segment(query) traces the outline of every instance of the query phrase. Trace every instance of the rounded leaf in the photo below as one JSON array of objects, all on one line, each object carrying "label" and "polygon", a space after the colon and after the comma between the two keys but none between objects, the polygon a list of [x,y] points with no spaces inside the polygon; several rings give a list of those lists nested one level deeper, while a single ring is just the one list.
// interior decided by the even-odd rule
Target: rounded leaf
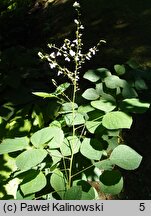
[{"label": "rounded leaf", "polygon": [[85,123],[85,119],[83,114],[81,113],[76,112],[73,120],[73,113],[66,114],[65,117],[66,124],[69,126],[72,126],[73,124],[76,125],[84,124]]},{"label": "rounded leaf", "polygon": [[99,98],[100,97],[96,90],[92,88],[90,88],[86,90],[82,95],[82,97],[88,100],[95,100]]},{"label": "rounded leaf", "polygon": [[101,143],[97,140],[95,139],[85,138],[82,143],[80,150],[81,154],[85,156],[87,158],[96,160],[100,160],[102,156],[102,147]]},{"label": "rounded leaf", "polygon": [[113,170],[111,171],[104,171],[100,177],[100,183],[101,191],[107,194],[111,194],[114,195],[118,194],[122,191],[123,187],[123,178],[118,170]]},{"label": "rounded leaf", "polygon": [[39,191],[45,187],[47,182],[46,179],[45,175],[41,172],[38,172],[34,170],[32,170],[32,174],[30,171],[30,174],[25,178],[24,179],[20,186],[21,188],[22,193],[25,195],[31,194]]},{"label": "rounded leaf", "polygon": [[125,82],[127,81],[121,79],[117,76],[113,75],[106,77],[104,80],[105,83],[108,88],[113,89],[120,87],[124,87],[125,86]]},{"label": "rounded leaf", "polygon": [[102,123],[105,128],[113,130],[116,129],[128,128],[129,129],[131,127],[132,123],[132,117],[123,112],[119,111],[115,111],[108,113],[103,116]]},{"label": "rounded leaf", "polygon": [[73,182],[73,186],[80,186],[82,190],[82,193],[81,200],[93,200],[98,197],[98,195],[96,191],[87,181],[81,180],[77,180]]},{"label": "rounded leaf", "polygon": [[120,75],[118,76],[125,74],[126,70],[124,65],[121,65],[117,64],[115,65],[114,66],[114,70],[116,71],[117,75]]},{"label": "rounded leaf", "polygon": [[90,133],[94,134],[96,130],[97,130],[100,125],[101,128],[101,120],[100,122],[98,121],[86,121],[86,125],[85,123],[87,129]]},{"label": "rounded leaf", "polygon": [[61,144],[64,138],[64,136],[63,132],[60,128],[53,126],[49,126],[51,127],[47,127],[40,130],[34,133],[31,137],[31,141],[34,146],[38,148],[43,147],[47,144],[48,145],[53,148],[57,148],[60,147]]},{"label": "rounded leaf", "polygon": [[29,149],[31,150],[27,150],[20,154],[16,159],[16,163],[17,167],[21,170],[27,170],[33,167],[42,162],[47,155],[47,151],[43,149]]},{"label": "rounded leaf", "polygon": [[82,190],[81,186],[73,186],[65,192],[64,196],[64,200],[81,200],[82,194]]},{"label": "rounded leaf", "polygon": [[51,176],[51,177],[50,181],[51,185],[54,189],[59,195],[62,199],[64,198],[64,194],[66,190],[66,180],[63,174],[60,170],[56,169]]},{"label": "rounded leaf", "polygon": [[30,140],[26,137],[20,137],[22,138],[7,139],[3,140],[1,144],[0,145],[0,154],[10,153],[13,152],[17,151],[22,150],[28,147],[29,141]]},{"label": "rounded leaf", "polygon": [[120,145],[116,147],[112,152],[110,156],[110,158],[111,162],[124,169],[129,170],[133,170],[139,167],[140,164],[142,159],[142,156],[138,154],[138,153],[128,146],[124,145]]},{"label": "rounded leaf", "polygon": [[63,156],[69,156],[73,153],[74,154],[78,153],[81,143],[79,139],[75,136],[76,137],[71,136],[67,136],[69,137],[65,138],[61,146],[60,147],[61,152]]},{"label": "rounded leaf", "polygon": [[107,113],[108,112],[109,112],[115,109],[116,107],[115,103],[114,103],[111,101],[110,101],[103,99],[99,99],[101,100],[93,101],[91,103],[92,107],[96,108],[97,109],[101,110]]},{"label": "rounded leaf", "polygon": [[150,104],[148,103],[143,102],[136,98],[129,98],[131,99],[126,99],[122,101],[121,105],[122,109],[125,109],[130,112],[141,113],[145,112],[150,106]]},{"label": "rounded leaf", "polygon": [[100,169],[101,170],[112,170],[113,168],[113,162],[112,164],[111,160],[107,159],[103,159],[105,160],[102,160],[98,162],[94,163],[94,166]]}]

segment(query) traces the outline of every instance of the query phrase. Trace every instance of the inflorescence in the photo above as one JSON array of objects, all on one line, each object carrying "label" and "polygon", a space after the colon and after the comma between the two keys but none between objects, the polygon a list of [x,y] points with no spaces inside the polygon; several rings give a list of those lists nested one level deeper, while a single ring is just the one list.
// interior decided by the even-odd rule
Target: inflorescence
[{"label": "inflorescence", "polygon": [[[62,74],[67,76],[71,81],[73,84],[74,82],[79,80],[79,71],[82,66],[86,61],[86,60],[90,60],[99,50],[99,48],[98,48],[102,42],[106,44],[106,41],[102,40],[99,41],[97,45],[89,49],[87,53],[82,53],[82,49],[83,45],[82,40],[82,35],[84,28],[85,27],[81,24],[80,13],[80,5],[76,0],[73,5],[77,13],[77,19],[73,20],[76,26],[76,36],[74,40],[72,41],[68,39],[64,39],[64,44],[60,47],[58,47],[54,44],[48,44],[48,47],[53,51],[49,54],[43,54],[40,52],[37,54],[39,55],[41,59],[46,59],[49,63],[51,69],[55,69],[57,72],[58,76]],[[59,63],[58,58],[63,57],[65,62],[74,62],[75,66],[75,67],[74,71],[71,71],[67,66],[63,66]]]}]

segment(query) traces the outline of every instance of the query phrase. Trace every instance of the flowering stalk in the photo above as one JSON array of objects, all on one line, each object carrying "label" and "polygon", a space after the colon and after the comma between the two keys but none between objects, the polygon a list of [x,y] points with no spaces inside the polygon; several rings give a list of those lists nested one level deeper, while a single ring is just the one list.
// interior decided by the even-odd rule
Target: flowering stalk
[{"label": "flowering stalk", "polygon": [[[74,21],[75,25],[76,25],[75,38],[72,42],[68,39],[64,39],[64,44],[60,47],[58,47],[54,44],[48,44],[48,47],[52,50],[51,54],[45,54],[45,55],[40,52],[37,54],[39,55],[41,59],[46,59],[49,63],[51,69],[55,69],[57,71],[57,75],[63,75],[68,77],[68,78],[71,82],[73,86],[72,98],[69,100],[72,101],[72,136],[74,141],[74,139],[76,134],[76,130],[74,122],[75,120],[76,113],[75,109],[76,93],[78,89],[78,83],[80,70],[82,66],[86,61],[86,60],[90,60],[99,50],[98,48],[102,42],[107,43],[103,40],[100,40],[97,45],[89,49],[87,53],[82,53],[83,44],[82,41],[82,32],[84,28],[84,27],[81,23],[80,15],[81,17],[80,9],[80,5],[76,0],[73,5],[77,13],[77,17]],[[72,176],[72,169],[74,153],[71,145],[71,153],[69,169],[68,183],[67,187],[70,188],[71,186],[73,174]],[[64,59],[65,62],[70,62],[74,63],[74,69],[73,71],[68,67],[61,64],[61,59]],[[73,142],[72,144],[74,147],[76,143]]]}]

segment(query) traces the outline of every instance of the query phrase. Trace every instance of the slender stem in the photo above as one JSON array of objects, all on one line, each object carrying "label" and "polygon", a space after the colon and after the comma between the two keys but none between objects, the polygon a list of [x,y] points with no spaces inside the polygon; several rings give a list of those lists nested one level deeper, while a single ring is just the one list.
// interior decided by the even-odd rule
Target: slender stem
[{"label": "slender stem", "polygon": [[83,169],[80,171],[76,173],[71,176],[72,178],[77,175],[83,172],[84,171],[89,169],[93,167],[95,165],[93,164],[89,166],[84,169]]},{"label": "slender stem", "polygon": [[71,156],[70,161],[69,176],[69,180],[68,184],[69,188],[71,187],[72,173],[73,158],[74,156],[74,147],[72,147],[75,145],[74,138],[75,140],[75,131],[76,131],[74,122],[75,120],[75,104],[74,106],[76,98],[77,83],[76,79],[77,71],[78,62],[76,65],[75,72],[75,77],[73,83],[73,90],[72,105],[72,125],[73,123],[72,128],[72,132],[73,142],[71,142],[71,145],[74,145],[72,146],[71,147]]}]

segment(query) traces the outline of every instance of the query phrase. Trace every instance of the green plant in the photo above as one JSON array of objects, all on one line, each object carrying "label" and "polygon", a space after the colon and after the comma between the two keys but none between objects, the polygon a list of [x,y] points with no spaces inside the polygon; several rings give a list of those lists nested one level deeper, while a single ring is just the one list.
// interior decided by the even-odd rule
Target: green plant
[{"label": "green plant", "polygon": [[[132,124],[132,118],[131,113],[140,113],[144,112],[148,109],[150,104],[139,100],[136,86],[119,77],[125,73],[125,67],[121,65],[116,65],[115,68],[117,75],[113,75],[107,68],[99,68],[95,70],[88,70],[82,77],[90,82],[90,87],[81,94],[79,82],[80,76],[80,70],[85,61],[91,59],[99,50],[98,48],[102,41],[92,48],[85,54],[82,53],[82,34],[83,26],[80,19],[80,5],[76,1],[73,6],[77,12],[77,17],[74,21],[76,25],[76,39],[72,41],[65,39],[64,44],[59,48],[54,44],[49,44],[49,48],[52,50],[51,54],[43,54],[39,51],[39,56],[43,59],[48,61],[51,68],[57,71],[58,75],[67,77],[67,82],[58,85],[56,81],[52,80],[53,84],[57,87],[53,93],[41,92],[33,92],[34,95],[49,99],[52,107],[55,103],[54,110],[55,115],[48,126],[41,128],[35,132],[31,131],[30,137],[19,137],[11,139],[4,139],[0,146],[0,150],[1,154],[17,152],[15,160],[17,170],[12,174],[12,178],[18,178],[20,181],[17,192],[16,199],[36,199],[40,198],[49,199],[91,199],[98,199],[99,195],[95,188],[88,183],[91,181],[99,181],[101,190],[107,194],[119,194],[123,188],[123,178],[118,167],[128,170],[133,170],[139,167],[142,157],[134,150],[125,144],[121,143],[121,135],[122,129],[129,129]],[[145,85],[139,85],[139,89],[143,89]]]}]

